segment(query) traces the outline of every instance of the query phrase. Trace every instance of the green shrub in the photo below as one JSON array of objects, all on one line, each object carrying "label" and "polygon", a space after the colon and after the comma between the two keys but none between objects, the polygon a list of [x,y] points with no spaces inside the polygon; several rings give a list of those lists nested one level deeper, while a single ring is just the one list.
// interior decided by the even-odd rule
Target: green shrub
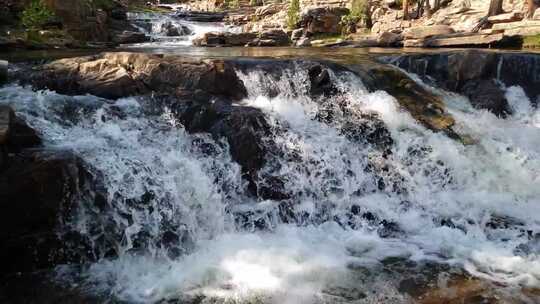
[{"label": "green shrub", "polygon": [[299,0],[291,0],[288,10],[287,15],[287,20],[286,18],[288,28],[291,29],[295,29],[300,18],[300,4]]},{"label": "green shrub", "polygon": [[54,13],[49,9],[45,6],[41,0],[33,0],[30,4],[22,13],[21,20],[23,25],[28,28],[33,29],[38,29],[54,17]]},{"label": "green shrub", "polygon": [[368,11],[367,1],[370,1],[368,0],[353,0],[351,4],[351,6],[350,15],[359,19],[364,19],[367,17]]},{"label": "green shrub", "polygon": [[225,0],[224,5],[225,3],[225,8],[230,8],[228,9],[234,8],[238,8],[240,5],[239,0]]}]

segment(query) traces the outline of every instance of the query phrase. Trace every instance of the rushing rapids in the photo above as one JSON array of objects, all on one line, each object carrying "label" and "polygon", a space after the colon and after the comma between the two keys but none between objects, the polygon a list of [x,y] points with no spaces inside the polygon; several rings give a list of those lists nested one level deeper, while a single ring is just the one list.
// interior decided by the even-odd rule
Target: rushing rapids
[{"label": "rushing rapids", "polygon": [[88,95],[73,97],[13,84],[0,88],[0,104],[8,104],[33,128],[40,132],[47,148],[69,150],[81,158],[97,184],[90,199],[79,201],[60,230],[68,248],[78,253],[82,264],[57,266],[56,280],[76,284],[84,292],[131,303],[214,301],[228,303],[407,303],[432,286],[444,287],[457,276],[496,283],[500,290],[490,298],[491,288],[483,292],[486,299],[518,299],[522,303],[534,303],[536,298],[521,291],[540,286],[540,113],[518,85],[503,88],[512,113],[505,118],[472,107],[467,98],[426,85],[412,75],[421,86],[441,97],[455,121],[455,130],[472,138],[471,145],[426,128],[401,107],[397,100],[385,91],[370,91],[359,76],[345,69],[331,69],[315,75],[301,63],[291,62],[275,73],[240,62],[235,71],[247,89],[247,96],[235,105],[254,109],[264,114],[263,156],[255,171],[245,172],[235,157],[230,141],[204,133],[188,133],[174,105],[153,96],[128,97],[111,100]]},{"label": "rushing rapids", "polygon": [[173,13],[169,14],[143,13],[129,13],[128,18],[133,26],[150,37],[150,42],[132,44],[128,46],[132,48],[153,47],[161,47],[166,48],[184,46],[191,46],[194,39],[199,37],[208,32],[239,32],[241,28],[234,26],[226,25],[220,21],[202,22],[204,21],[190,20],[177,16]]}]

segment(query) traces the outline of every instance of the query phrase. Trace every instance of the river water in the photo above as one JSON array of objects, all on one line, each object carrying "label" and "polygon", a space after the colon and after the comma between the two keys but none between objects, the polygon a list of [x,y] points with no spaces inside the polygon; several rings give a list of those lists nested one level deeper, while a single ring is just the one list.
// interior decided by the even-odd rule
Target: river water
[{"label": "river water", "polygon": [[[499,292],[517,303],[536,303],[521,291],[540,286],[540,112],[519,87],[506,87],[506,94],[514,113],[505,119],[472,107],[464,97],[422,84],[443,98],[461,133],[470,135],[476,144],[466,145],[423,127],[398,105],[394,97],[383,91],[368,92],[360,79],[351,73],[331,73],[339,88],[339,95],[323,100],[310,96],[307,71],[293,64],[278,78],[259,70],[236,71],[248,89],[248,97],[239,103],[262,110],[273,130],[269,137],[280,150],[269,157],[262,171],[280,177],[291,198],[291,217],[287,220],[279,215],[283,200],[260,200],[249,195],[238,164],[232,161],[227,144],[205,134],[188,134],[167,107],[147,111],[150,100],[140,97],[107,100],[88,95],[71,97],[12,84],[0,87],[0,104],[8,104],[43,136],[46,146],[72,150],[98,172],[107,194],[107,213],[97,212],[94,206],[82,206],[69,228],[93,240],[97,261],[80,267],[62,266],[56,270],[57,281],[73,284],[85,292],[129,303],[153,303],[170,300],[180,302],[204,298],[220,303],[408,303],[413,301],[402,278],[429,281],[432,288],[443,287],[456,276],[495,283]],[[218,49],[176,48],[148,45],[138,51],[172,53],[195,57],[257,57],[318,58],[360,63],[385,50],[324,50],[281,48],[238,48]],[[374,114],[383,121],[391,137],[390,153],[370,143],[354,141],[343,132],[343,126],[366,113]],[[329,123],[318,118],[331,108],[335,111]],[[82,110],[67,115],[65,109],[74,105]],[[105,254],[111,248],[117,253],[113,258]]]}]

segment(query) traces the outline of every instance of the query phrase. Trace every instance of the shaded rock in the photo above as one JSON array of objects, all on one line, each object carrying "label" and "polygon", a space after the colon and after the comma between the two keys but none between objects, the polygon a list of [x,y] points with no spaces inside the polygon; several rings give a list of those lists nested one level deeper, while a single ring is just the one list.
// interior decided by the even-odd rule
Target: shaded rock
[{"label": "shaded rock", "polygon": [[107,27],[108,17],[106,12],[97,8],[93,2],[74,0],[46,0],[44,2],[55,14],[61,21],[64,29],[75,39],[83,41],[108,41],[108,29]]},{"label": "shaded rock", "polygon": [[311,83],[310,88],[310,95],[332,95],[337,93],[337,89],[331,80],[330,75],[328,69],[323,68],[321,65],[316,65],[308,69],[308,75]]},{"label": "shaded rock", "polygon": [[189,133],[209,133],[216,139],[225,139],[228,143],[232,159],[241,166],[243,176],[248,182],[248,188],[253,195],[257,195],[264,199],[277,198],[277,188],[272,191],[265,191],[258,187],[259,171],[264,165],[269,150],[272,146],[272,142],[267,139],[272,133],[264,114],[260,110],[255,108],[235,105],[225,100],[217,100],[211,101],[202,99],[198,100],[189,95],[177,98],[171,98],[166,96],[158,97],[157,101],[171,108]]},{"label": "shaded rock", "polygon": [[177,95],[200,90],[208,94],[219,95],[234,99],[241,99],[247,94],[244,86],[228,63],[221,60],[189,60],[175,56],[165,56],[136,53],[120,53],[103,53],[99,55],[58,60],[37,69],[32,75],[20,80],[32,83],[36,88],[48,88],[64,94],[82,94],[87,93],[106,98],[116,98],[157,92]]},{"label": "shaded rock", "polygon": [[0,60],[0,85],[8,80],[8,61]]},{"label": "shaded rock", "polygon": [[277,29],[273,30],[269,30],[261,32],[258,37],[259,41],[258,46],[284,46],[289,45],[289,38],[286,32],[282,30],[278,30]]},{"label": "shaded rock", "polygon": [[92,179],[81,160],[68,152],[56,150],[50,150],[40,147],[41,141],[35,130],[31,128],[20,118],[15,115],[10,107],[0,106],[0,149],[2,153],[2,164],[0,168],[0,243],[3,249],[0,253],[0,268],[3,274],[31,271],[52,267],[58,264],[78,260],[88,253],[71,251],[66,239],[62,239],[60,232],[62,226],[70,217],[75,204],[84,202],[82,192],[95,193]]},{"label": "shaded rock", "polygon": [[0,206],[2,210],[0,214],[1,224],[0,241],[4,250],[0,254],[3,273],[31,271],[38,269],[49,268],[61,263],[78,260],[74,253],[70,252],[59,234],[62,223],[68,220],[73,204],[81,200],[79,188],[88,187],[84,166],[81,160],[67,152],[42,150],[38,149],[18,154],[9,160],[7,167],[0,175]]},{"label": "shaded rock", "polygon": [[498,116],[504,117],[512,112],[505,96],[505,92],[496,84],[494,80],[479,80],[477,81],[470,81],[465,84],[461,91],[464,95],[468,97],[472,106],[478,109],[486,109]]},{"label": "shaded rock", "polygon": [[114,36],[113,40],[115,43],[122,44],[141,43],[150,41],[150,37],[140,32],[126,31],[124,31]]},{"label": "shaded rock", "polygon": [[381,46],[385,47],[398,46],[399,44],[402,40],[403,39],[401,35],[390,32],[385,32],[381,34],[380,34],[377,39],[377,43]]},{"label": "shaded rock", "polygon": [[302,37],[304,33],[303,34],[303,29],[296,29],[292,31],[291,36],[291,40],[295,41],[301,39],[299,38],[303,38]]},{"label": "shaded rock", "polygon": [[403,35],[405,39],[421,39],[433,36],[440,35],[444,35],[453,33],[454,31],[450,26],[444,25],[434,25],[430,26],[426,26],[414,27],[404,30]]},{"label": "shaded rock", "polygon": [[309,9],[302,13],[299,24],[305,29],[305,31],[311,34],[322,33],[338,34],[341,33],[341,18],[349,13],[349,9],[345,8],[337,7],[318,7],[316,8]]},{"label": "shaded rock", "polygon": [[244,46],[252,41],[257,38],[257,33],[239,33],[217,32],[208,32],[201,37],[193,40],[193,44],[196,46],[205,46],[209,47],[214,46]]},{"label": "shaded rock", "polygon": [[209,12],[187,11],[180,11],[175,14],[175,17],[185,20],[191,21],[206,22],[221,22],[226,17],[226,13],[213,12]]},{"label": "shaded rock", "polygon": [[[381,57],[382,61],[391,63],[410,72],[417,74],[427,81],[434,81],[441,87],[461,94],[465,85],[469,82],[477,82],[483,80],[490,81],[494,79],[502,82],[507,86],[517,85],[522,87],[532,103],[536,103],[540,93],[540,55],[521,53],[503,53],[473,50],[433,54],[414,54],[410,55]],[[488,81],[482,84],[490,85]]]}]

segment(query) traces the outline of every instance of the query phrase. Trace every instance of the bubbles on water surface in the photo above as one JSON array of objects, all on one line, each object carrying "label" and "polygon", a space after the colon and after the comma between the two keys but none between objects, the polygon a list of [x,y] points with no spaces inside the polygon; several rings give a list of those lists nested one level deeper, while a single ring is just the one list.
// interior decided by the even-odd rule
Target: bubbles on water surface
[{"label": "bubbles on water surface", "polygon": [[[114,248],[115,254],[91,265],[82,277],[92,288],[131,302],[155,302],[166,299],[192,299],[200,295],[211,298],[278,303],[334,303],[341,302],[378,303],[382,289],[388,303],[402,303],[411,300],[404,292],[399,279],[421,271],[418,265],[430,261],[436,265],[450,265],[450,269],[465,269],[475,276],[508,284],[534,287],[540,284],[540,263],[538,242],[540,202],[539,161],[540,145],[535,144],[540,130],[534,122],[539,110],[524,103],[519,88],[508,88],[507,95],[515,113],[504,121],[489,113],[470,109],[461,97],[441,92],[461,131],[472,136],[478,143],[467,146],[424,128],[400,108],[396,100],[385,92],[367,92],[357,77],[350,74],[332,73],[339,93],[330,97],[310,95],[307,72],[293,67],[277,77],[255,71],[240,73],[250,93],[243,104],[263,110],[274,131],[270,139],[278,149],[270,155],[259,182],[266,183],[268,175],[280,179],[289,198],[282,201],[256,201],[246,195],[238,166],[231,161],[226,144],[201,135],[187,135],[167,108],[152,117],[145,113],[145,100],[130,98],[113,102],[89,96],[67,97],[50,92],[35,92],[19,87],[1,88],[2,102],[17,99],[16,109],[35,127],[43,133],[49,145],[72,149],[102,175],[107,194],[107,206],[82,210],[75,228],[102,246],[98,252],[105,257],[108,248]],[[245,221],[264,225],[238,226],[233,216],[248,214]],[[365,136],[377,131],[382,132],[370,142]],[[435,276],[441,270],[426,267]],[[375,144],[388,137],[384,145]]]}]

